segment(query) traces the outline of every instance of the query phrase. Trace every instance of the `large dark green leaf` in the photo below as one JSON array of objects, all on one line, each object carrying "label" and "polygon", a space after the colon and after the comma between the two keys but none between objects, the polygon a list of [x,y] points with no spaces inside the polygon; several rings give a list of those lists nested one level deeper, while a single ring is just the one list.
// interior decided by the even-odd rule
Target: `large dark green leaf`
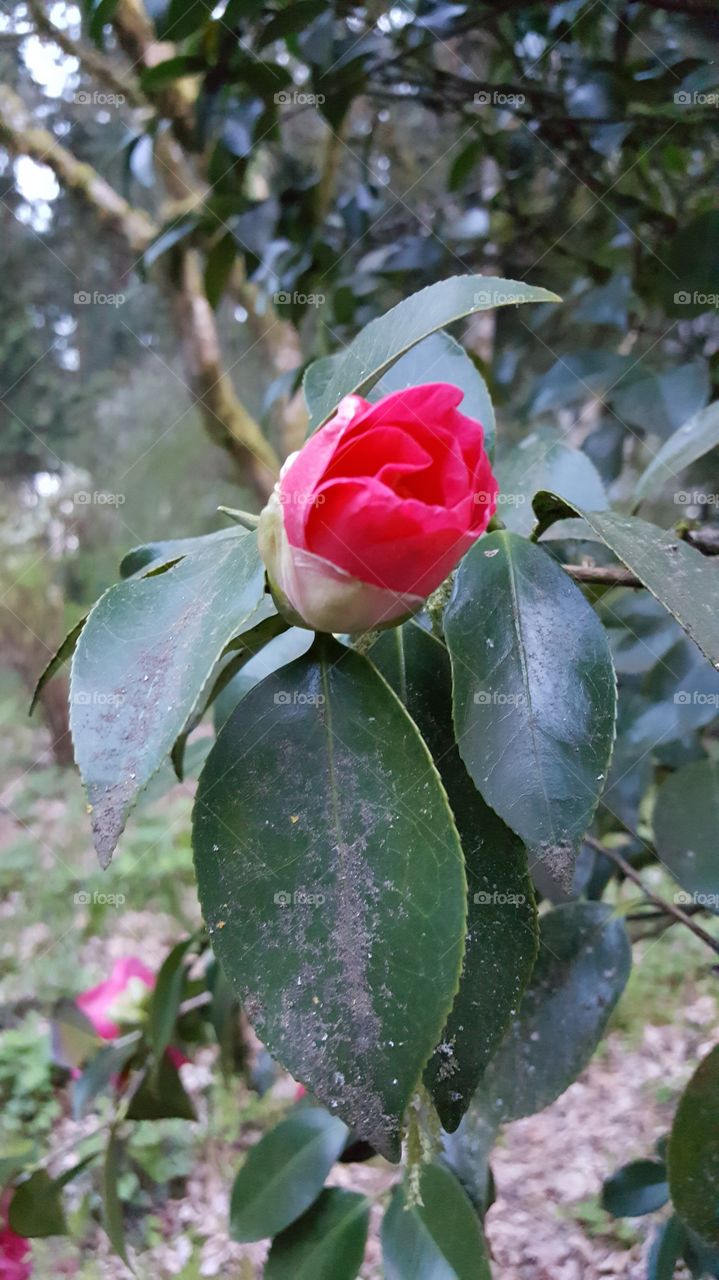
[{"label": "large dark green leaf", "polygon": [[536,913],[525,851],[520,841],[484,802],[465,769],[455,744],[451,715],[451,672],[448,654],[442,643],[414,622],[383,632],[370,651],[372,660],[405,703],[437,763],[464,848],[468,890],[467,938],[460,986],[440,1042],[426,1068],[425,1077],[445,1130],[453,1132],[470,1102],[485,1067],[515,1013],[536,955]]},{"label": "large dark green leaf", "polygon": [[549,489],[592,509],[604,509],[608,504],[601,479],[593,463],[585,452],[569,447],[554,431],[538,430],[526,436],[507,453],[498,459],[496,471],[500,489],[499,498],[499,512],[506,527],[527,536],[535,523],[530,499],[539,489]]},{"label": "large dark green leaf", "polygon": [[230,1210],[231,1238],[240,1241],[252,1241],[276,1235],[302,1215],[316,1199],[332,1166],[339,1157],[348,1136],[347,1125],[320,1108],[299,1107],[260,1140],[250,1151],[233,1185]]},{"label": "large dark green leaf", "polygon": [[624,924],[602,903],[574,903],[556,908],[540,918],[540,949],[532,977],[522,999],[519,1014],[486,1071],[474,1105],[500,1123],[516,1119],[543,1109],[556,1099],[580,1074],[596,1049],[610,1015],[625,986],[631,966],[631,950]]},{"label": "large dark green leaf", "polygon": [[656,849],[661,860],[687,893],[682,894],[719,915],[719,860],[717,856],[717,834],[719,830],[719,763],[708,759],[689,764],[669,777],[659,790],[653,816]]},{"label": "large dark green leaf", "polygon": [[702,1061],[686,1087],[676,1111],[668,1148],[669,1182],[672,1200],[679,1215],[708,1247],[719,1247],[719,1046],[716,1046]]},{"label": "large dark green leaf", "polygon": [[200,899],[216,951],[267,1048],[298,1078],[378,1149],[395,1160],[399,1156],[401,1118],[425,1062],[437,1042],[457,988],[464,941],[466,886],[461,848],[442,786],[424,743],[402,705],[366,659],[330,640],[318,641],[309,654],[265,679],[242,700],[222,731],[201,776],[194,818],[194,846]]},{"label": "large dark green leaf", "polygon": [[122,582],[108,590],[91,612],[81,634],[73,661],[71,687],[71,725],[76,757],[88,793],[95,843],[102,866],[107,866],[136,797],[164,761],[196,705],[224,647],[245,626],[263,595],[264,571],[253,534],[233,530],[235,537],[200,548],[164,573]]},{"label": "large dark green leaf", "polygon": [[541,531],[555,520],[580,515],[597,535],[667,609],[710,660],[719,667],[719,567],[675,535],[643,520],[610,512],[586,512],[564,502],[553,494],[544,492],[536,497],[534,505]]},{"label": "large dark green leaf", "polygon": [[639,1216],[658,1210],[668,1201],[668,1189],[666,1169],[664,1163],[654,1160],[644,1159],[631,1162],[618,1170],[604,1182],[602,1193],[602,1206],[615,1217],[626,1217]]},{"label": "large dark green leaf", "polygon": [[369,1223],[370,1203],[365,1196],[335,1188],[322,1191],[318,1199],[305,1214],[274,1239],[264,1270],[264,1280],[354,1280],[362,1264]]},{"label": "large dark green leaf", "polygon": [[[638,503],[662,488],[671,481],[676,481],[677,474],[715,447],[719,446],[719,400],[694,415],[665,442],[641,476],[635,488],[635,497]],[[555,486],[551,484],[544,486],[554,491]]]},{"label": "large dark green leaf", "polygon": [[396,1188],[382,1224],[382,1242],[385,1280],[491,1280],[491,1273],[480,1221],[468,1197],[455,1177],[448,1169],[432,1163],[423,1169],[420,1184],[421,1203],[408,1209],[405,1189],[402,1183]]},{"label": "large dark green leaf", "polygon": [[66,1233],[67,1229],[60,1188],[44,1169],[34,1173],[16,1188],[10,1202],[8,1218],[10,1228],[22,1236],[30,1238],[42,1238]]},{"label": "large dark green leaf", "polygon": [[331,367],[326,365],[321,387],[313,379],[311,429],[318,427],[332,414],[342,398],[351,393],[365,395],[396,360],[422,339],[457,320],[480,311],[523,302],[557,302],[559,297],[545,289],[531,286],[523,282],[464,275],[438,282],[405,299],[383,315],[367,325],[341,355],[334,358]]},{"label": "large dark green leaf", "polygon": [[482,538],[462,560],[444,622],[454,680],[454,718],[460,754],[483,798],[523,840],[533,855],[542,859],[557,881],[569,881],[579,842],[590,823],[607,775],[613,741],[616,706],[615,678],[606,633],[582,593],[547,552],[515,534],[500,531]]}]

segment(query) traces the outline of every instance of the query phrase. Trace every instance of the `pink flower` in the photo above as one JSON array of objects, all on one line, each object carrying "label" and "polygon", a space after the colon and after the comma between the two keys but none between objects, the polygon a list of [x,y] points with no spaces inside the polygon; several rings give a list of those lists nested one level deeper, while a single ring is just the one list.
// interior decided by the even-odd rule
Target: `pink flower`
[{"label": "pink flower", "polygon": [[372,405],[358,396],[345,397],[333,418],[307,441],[302,450],[287,460],[276,488],[259,521],[259,545],[274,590],[290,620],[324,631],[356,631],[391,624],[412,613],[447,576],[486,527],[496,508],[498,488],[485,449],[481,424],[459,412],[462,390],[449,384],[436,382],[393,393]]},{"label": "pink flower", "polygon": [[110,1040],[119,1036],[121,1029],[118,1021],[130,1022],[139,1015],[148,990],[153,990],[157,976],[136,957],[128,957],[116,961],[108,979],[77,996],[76,1004],[92,1024],[96,1032],[101,1038]]},{"label": "pink flower", "polygon": [[12,1192],[8,1191],[0,1200],[0,1280],[28,1280],[32,1273],[31,1254],[31,1246],[29,1240],[13,1231],[8,1224],[8,1212]]}]

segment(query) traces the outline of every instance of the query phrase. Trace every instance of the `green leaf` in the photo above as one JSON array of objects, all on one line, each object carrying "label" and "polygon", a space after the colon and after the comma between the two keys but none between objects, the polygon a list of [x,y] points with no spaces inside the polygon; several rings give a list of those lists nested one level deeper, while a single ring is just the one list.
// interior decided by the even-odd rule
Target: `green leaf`
[{"label": "green leaf", "polygon": [[717,834],[719,815],[719,762],[708,759],[689,764],[670,776],[659,789],[653,816],[654,839],[659,858],[687,893],[674,896],[677,901],[691,900],[719,915],[719,865],[717,861]]},{"label": "green leaf", "polygon": [[556,302],[560,299],[549,291],[520,282],[480,276],[458,276],[431,285],[406,299],[364,328],[345,351],[335,359],[319,395],[314,393],[310,429],[314,430],[330,417],[343,397],[349,394],[365,395],[398,358],[427,336],[466,316],[498,306],[529,302]]},{"label": "green leaf", "polygon": [[[161,229],[144,252],[142,261],[145,269],[149,269],[162,255],[193,233],[197,226],[199,221],[197,213],[186,213]],[[162,66],[166,64],[161,64],[152,70],[158,74]]]},{"label": "green leaf", "polygon": [[222,730],[201,775],[194,817],[194,850],[200,899],[216,952],[269,1052],[378,1150],[396,1160],[400,1155],[400,1120],[424,1065],[439,1036],[457,988],[464,938],[466,887],[461,847],[440,781],[422,739],[399,701],[366,659],[325,637],[305,655],[264,680],[243,698]]},{"label": "green leaf", "polygon": [[370,1202],[363,1195],[335,1188],[324,1191],[306,1213],[274,1239],[264,1270],[264,1280],[354,1280],[362,1264],[369,1224]]},{"label": "green leaf", "polygon": [[441,330],[425,338],[399,359],[382,375],[369,392],[367,398],[373,403],[388,394],[425,383],[446,382],[459,387],[465,395],[460,407],[462,413],[479,421],[484,428],[485,448],[491,458],[494,451],[495,417],[486,382],[462,346],[448,334]]},{"label": "green leaf", "polygon": [[140,79],[143,90],[151,94],[182,77],[200,73],[205,67],[204,60],[195,55],[176,55],[142,71]]},{"label": "green leaf", "polygon": [[195,1121],[197,1117],[194,1105],[183,1085],[177,1069],[165,1052],[153,1069],[146,1071],[131,1099],[127,1112],[127,1119],[152,1121],[173,1118]]},{"label": "green leaf", "polygon": [[440,1041],[424,1073],[445,1131],[454,1131],[470,1102],[484,1070],[517,1009],[535,959],[537,944],[536,910],[524,846],[483,801],[467,773],[456,747],[451,717],[451,669],[446,647],[412,620],[400,628],[385,630],[370,650],[372,660],[404,703],[422,734],[439,769],[463,845],[468,886],[468,915],[466,943],[460,987]]},{"label": "green leaf", "polygon": [[95,845],[102,865],[107,866],[136,797],[164,761],[198,701],[217,660],[230,639],[240,633],[264,594],[264,571],[253,535],[234,530],[235,538],[205,546],[160,575],[121,582],[107,592],[90,613],[73,659],[71,686],[71,724],[76,758],[89,796]]},{"label": "green leaf", "polygon": [[230,1233],[233,1240],[247,1242],[273,1236],[283,1231],[309,1208],[317,1198],[329,1172],[341,1153],[349,1132],[346,1124],[319,1108],[301,1107],[294,1111],[251,1148],[232,1188],[230,1212]]},{"label": "green leaf", "polygon": [[647,1263],[647,1280],[674,1280],[677,1264],[681,1259],[687,1244],[687,1233],[678,1216],[674,1215],[661,1226],[653,1241]]},{"label": "green leaf", "polygon": [[111,1244],[118,1255],[131,1270],[125,1244],[122,1206],[118,1191],[118,1181],[120,1174],[120,1168],[124,1147],[114,1129],[110,1134],[103,1167],[102,1184],[103,1216],[105,1229]]},{"label": "green leaf", "polygon": [[174,946],[165,959],[158,973],[156,983],[151,996],[149,1011],[149,1034],[157,1065],[161,1063],[166,1049],[171,1041],[177,1019],[185,985],[187,971],[185,964],[185,958],[194,941],[194,937],[189,937]]},{"label": "green leaf", "polygon": [[552,494],[544,492],[538,495],[534,502],[539,534],[555,520],[580,515],[626,567],[630,569],[672,615],[712,663],[719,667],[719,574],[716,567],[692,547],[675,535],[643,520],[610,512],[587,512],[565,502]]},{"label": "green leaf", "polygon": [[711,389],[708,362],[702,359],[694,362],[685,361],[663,373],[652,373],[639,377],[627,377],[611,393],[614,411],[621,422],[635,426],[648,433],[665,437],[675,433],[687,419],[697,413],[706,405]]},{"label": "green leaf", "polygon": [[236,260],[236,245],[233,233],[229,231],[213,245],[207,256],[204,279],[205,289],[208,300],[213,310],[217,307],[222,297],[226,285]]},{"label": "green leaf", "polygon": [[420,1186],[422,1203],[408,1209],[404,1186],[400,1184],[395,1190],[382,1224],[382,1243],[385,1280],[492,1280],[480,1221],[468,1197],[455,1177],[448,1169],[436,1164],[424,1166]]},{"label": "green leaf", "polygon": [[34,1142],[28,1142],[14,1135],[5,1140],[0,1148],[0,1187],[4,1187],[11,1179],[28,1166],[36,1162],[37,1158],[37,1149]]},{"label": "green leaf", "polygon": [[676,1111],[668,1148],[669,1183],[672,1201],[683,1222],[709,1247],[719,1247],[719,1044],[702,1061],[686,1087]]},{"label": "green leaf", "polygon": [[74,1119],[80,1119],[85,1114],[89,1105],[121,1072],[137,1051],[143,1033],[137,1031],[116,1042],[106,1044],[90,1059],[80,1075],[72,1082],[72,1102]]},{"label": "green leaf", "polygon": [[[635,490],[635,498],[638,504],[648,496],[658,492],[671,480],[676,480],[678,473],[719,445],[719,400],[694,415],[664,443],[638,481]],[[550,484],[544,487],[554,490],[555,486]]]},{"label": "green leaf", "polygon": [[193,33],[210,17],[214,6],[211,0],[171,0],[162,21],[157,23],[158,36],[162,40],[180,41]]},{"label": "green leaf", "polygon": [[80,1067],[95,1053],[102,1043],[93,1025],[72,999],[64,998],[56,1003],[51,1024],[51,1036],[53,1060],[60,1065],[68,1069]]},{"label": "green leaf", "polygon": [[223,528],[206,535],[160,541],[141,545],[130,550],[123,558],[120,564],[120,574],[123,579],[135,575],[145,576],[146,571],[155,570],[178,561],[188,554],[230,540],[236,540],[239,532],[234,528]]},{"label": "green leaf", "polygon": [[549,489],[593,509],[604,509],[608,505],[601,479],[594,465],[586,454],[565,444],[555,432],[546,429],[535,431],[525,437],[508,453],[498,460],[496,472],[499,483],[499,513],[506,528],[527,536],[535,523],[530,499],[538,489]]},{"label": "green leaf", "polygon": [[540,918],[540,948],[535,968],[519,1009],[518,1016],[487,1070],[473,1105],[501,1123],[541,1111],[563,1093],[587,1065],[600,1040],[611,1013],[627,982],[631,965],[631,948],[623,922],[602,903],[574,903],[556,908]]},{"label": "green leaf", "polygon": [[656,1211],[667,1202],[669,1193],[665,1166],[662,1162],[646,1159],[631,1162],[621,1168],[604,1182],[602,1193],[602,1207],[614,1217],[630,1217],[639,1216]]},{"label": "green leaf", "polygon": [[8,1220],[10,1228],[22,1236],[29,1238],[43,1238],[68,1233],[60,1189],[45,1170],[38,1170],[16,1187],[9,1205]]},{"label": "green leaf", "polygon": [[616,711],[616,684],[606,632],[581,592],[547,552],[513,533],[499,532],[483,537],[461,561],[444,624],[454,677],[454,720],[461,757],[483,798],[544,863],[557,881],[570,881],[579,841],[591,822],[609,768]]},{"label": "green leaf", "polygon": [[73,655],[81,632],[88,617],[84,615],[68,633],[62,643],[41,673],[34,690],[28,714],[32,715],[36,707],[41,693],[44,688],[57,672]]}]

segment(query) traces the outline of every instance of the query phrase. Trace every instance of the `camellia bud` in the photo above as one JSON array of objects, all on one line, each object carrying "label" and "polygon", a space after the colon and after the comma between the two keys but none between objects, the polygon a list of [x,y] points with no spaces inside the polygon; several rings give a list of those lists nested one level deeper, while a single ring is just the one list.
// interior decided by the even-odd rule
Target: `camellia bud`
[{"label": "camellia bud", "polygon": [[334,417],[285,462],[279,480],[261,516],[258,531],[259,547],[278,607],[292,623],[322,631],[357,632],[395,624],[410,615],[447,576],[486,527],[496,507],[498,487],[485,451],[481,424],[457,411],[463,395],[459,388],[439,382],[392,393],[373,405],[355,395],[344,398]]}]

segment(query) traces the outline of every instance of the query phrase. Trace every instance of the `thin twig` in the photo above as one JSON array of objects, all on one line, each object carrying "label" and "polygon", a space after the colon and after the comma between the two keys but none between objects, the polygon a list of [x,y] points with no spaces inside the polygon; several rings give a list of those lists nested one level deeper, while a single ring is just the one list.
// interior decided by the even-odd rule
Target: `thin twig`
[{"label": "thin twig", "polygon": [[683,924],[715,952],[719,955],[719,941],[695,922],[675,904],[671,903],[649,889],[641,877],[624,857],[615,850],[607,847],[591,836],[585,836],[585,843],[614,862],[627,879],[631,880],[642,892],[646,899]]},{"label": "thin twig", "polygon": [[629,570],[612,566],[598,566],[568,565],[564,564],[563,568],[575,581],[593,584],[598,584],[636,588],[642,588],[644,584]]}]

